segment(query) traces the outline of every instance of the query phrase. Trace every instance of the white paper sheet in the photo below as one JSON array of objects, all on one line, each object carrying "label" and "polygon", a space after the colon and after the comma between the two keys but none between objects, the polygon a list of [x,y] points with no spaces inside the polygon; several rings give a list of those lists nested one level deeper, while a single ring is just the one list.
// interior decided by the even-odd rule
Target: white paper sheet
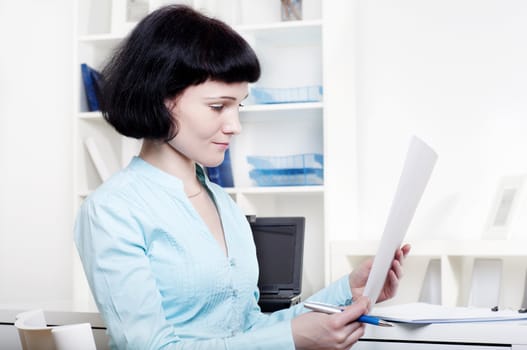
[{"label": "white paper sheet", "polygon": [[437,159],[437,155],[435,151],[420,139],[413,137],[410,144],[400,179],[380,243],[364,292],[365,296],[369,297],[373,306],[378,298],[383,286],[396,250],[400,247],[431,174]]},{"label": "white paper sheet", "polygon": [[376,307],[369,313],[387,321],[419,324],[442,323],[479,322],[522,320],[527,319],[527,313],[520,313],[515,310],[506,309],[497,311],[493,311],[489,308],[457,307],[450,307],[425,303],[410,303],[383,307]]}]

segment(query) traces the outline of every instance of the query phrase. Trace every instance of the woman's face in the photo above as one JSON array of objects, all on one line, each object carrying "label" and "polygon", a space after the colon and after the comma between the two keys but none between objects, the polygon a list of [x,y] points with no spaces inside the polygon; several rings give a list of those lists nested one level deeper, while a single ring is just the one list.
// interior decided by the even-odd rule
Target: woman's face
[{"label": "woman's face", "polygon": [[248,96],[248,83],[227,83],[209,80],[204,83],[186,88],[182,94],[173,99],[169,99],[165,102],[178,126],[178,134],[168,142],[174,149],[184,156],[207,167],[217,166],[223,161],[225,152],[229,146],[232,137],[242,131],[239,119],[239,107],[242,101]]}]

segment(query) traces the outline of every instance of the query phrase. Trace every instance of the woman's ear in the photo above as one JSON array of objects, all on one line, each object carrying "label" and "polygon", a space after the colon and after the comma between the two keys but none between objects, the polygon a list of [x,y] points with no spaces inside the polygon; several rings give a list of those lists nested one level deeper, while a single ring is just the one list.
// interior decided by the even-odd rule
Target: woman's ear
[{"label": "woman's ear", "polygon": [[176,109],[177,105],[177,99],[175,98],[166,98],[164,101],[165,106],[170,115],[171,119],[173,123],[176,123],[177,117],[177,113]]},{"label": "woman's ear", "polygon": [[176,107],[176,99],[174,98],[166,98],[164,101],[165,106],[169,112],[173,115],[175,107]]}]

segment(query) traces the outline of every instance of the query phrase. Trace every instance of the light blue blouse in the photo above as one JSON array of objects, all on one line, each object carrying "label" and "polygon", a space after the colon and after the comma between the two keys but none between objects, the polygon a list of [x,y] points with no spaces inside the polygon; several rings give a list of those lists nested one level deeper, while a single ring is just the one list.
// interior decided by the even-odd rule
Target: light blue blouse
[{"label": "light blue blouse", "polygon": [[[83,202],[76,221],[74,237],[92,293],[107,327],[112,349],[211,349],[215,350],[278,349],[294,349],[290,320],[306,310],[301,304],[270,314],[262,314],[257,303],[259,293],[257,288],[258,266],[250,227],[243,213],[225,191],[205,177],[201,168],[197,166],[197,175],[216,202],[224,231],[228,252],[226,256],[184,193],[182,182],[135,156],[128,167],[109,179]],[[310,298],[342,305],[352,302],[347,275]]]}]

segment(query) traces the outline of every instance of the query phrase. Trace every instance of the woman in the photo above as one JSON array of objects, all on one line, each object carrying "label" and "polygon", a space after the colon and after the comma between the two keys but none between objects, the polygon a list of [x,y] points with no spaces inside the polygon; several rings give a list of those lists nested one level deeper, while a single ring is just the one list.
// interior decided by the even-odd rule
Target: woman
[{"label": "woman", "polygon": [[[85,200],[79,212],[75,228],[75,241],[95,300],[108,329],[113,349],[347,349],[364,333],[364,326],[354,320],[369,310],[368,300],[361,296],[372,262],[366,261],[359,269],[312,296],[313,300],[349,306],[339,315],[328,315],[307,311],[301,304],[268,315],[261,313],[257,303],[259,295],[257,287],[258,267],[250,228],[243,213],[222,189],[207,179],[201,166],[213,167],[221,163],[232,137],[240,132],[239,107],[248,94],[248,83],[256,81],[261,73],[256,54],[242,38],[224,23],[204,16],[188,7],[175,5],[161,8],[140,22],[103,71],[103,113],[105,118],[120,134],[144,140],[140,154],[125,168],[107,181]],[[380,301],[393,296],[402,273],[401,263],[409,248],[404,246],[396,255]]]}]

